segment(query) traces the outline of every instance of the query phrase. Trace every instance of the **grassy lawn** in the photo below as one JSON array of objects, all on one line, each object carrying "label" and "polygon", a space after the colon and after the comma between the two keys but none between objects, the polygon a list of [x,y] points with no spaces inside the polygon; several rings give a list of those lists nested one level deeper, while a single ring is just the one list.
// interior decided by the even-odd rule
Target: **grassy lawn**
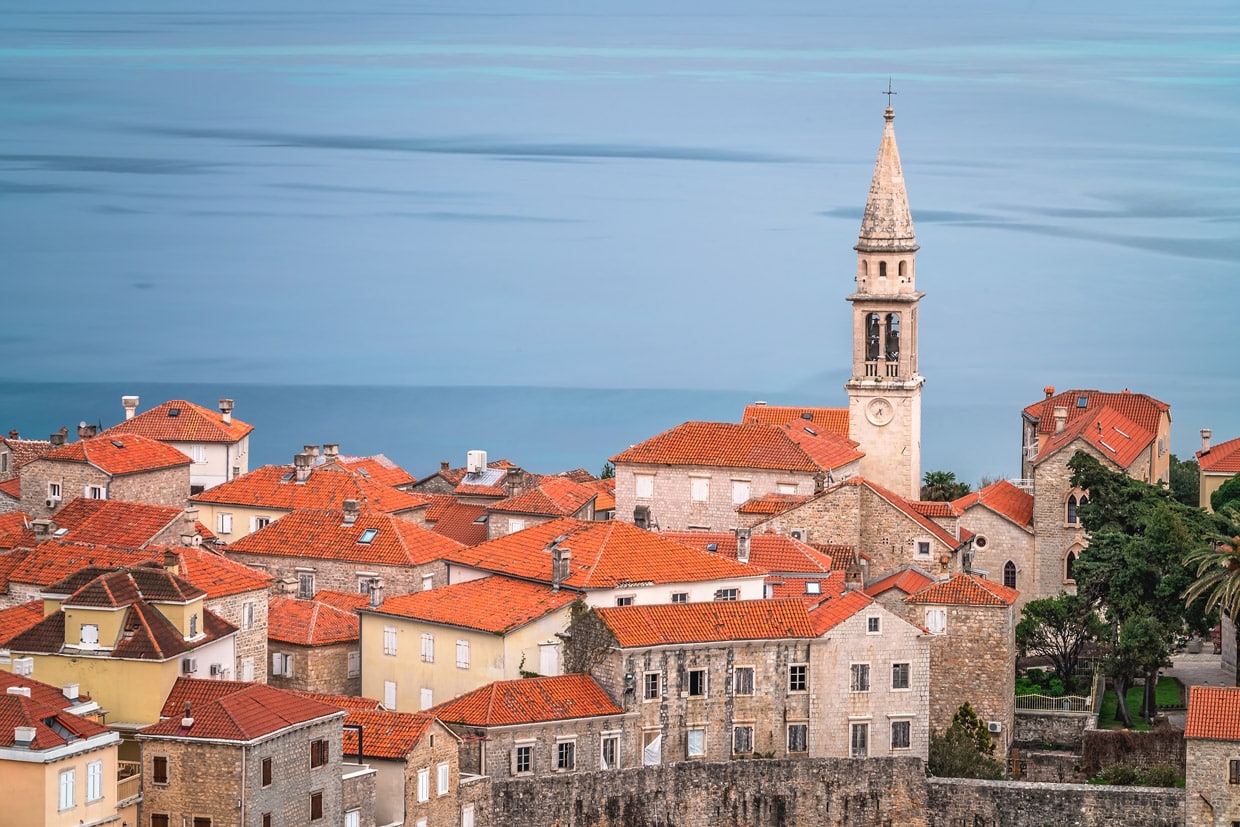
[{"label": "grassy lawn", "polygon": [[[1155,689],[1155,700],[1159,708],[1180,706],[1179,684],[1172,678],[1162,677]],[[1099,715],[1098,728],[1118,728],[1123,725],[1115,720],[1118,701],[1115,690],[1107,690],[1104,695]],[[1133,718],[1134,729],[1143,731],[1151,728],[1136,716],[1141,705],[1144,688],[1136,685],[1127,694],[1127,701],[1130,714]]]}]

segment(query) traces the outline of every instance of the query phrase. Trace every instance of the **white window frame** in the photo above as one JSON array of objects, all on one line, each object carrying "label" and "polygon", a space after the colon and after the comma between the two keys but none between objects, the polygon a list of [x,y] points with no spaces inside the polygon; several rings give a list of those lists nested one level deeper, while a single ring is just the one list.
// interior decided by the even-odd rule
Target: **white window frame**
[{"label": "white window frame", "polygon": [[424,803],[430,800],[430,768],[420,768],[417,773],[417,802]]},{"label": "white window frame", "polygon": [[737,755],[748,754],[752,754],[754,750],[754,725],[748,724],[742,724],[734,725],[732,735],[732,754]]},{"label": "white window frame", "polygon": [[652,500],[654,496],[654,486],[655,474],[634,473],[634,478],[635,498],[639,500]]},{"label": "white window frame", "polygon": [[389,711],[396,711],[397,707],[397,682],[389,680],[385,680],[383,686],[383,705]]},{"label": "white window frame", "polygon": [[915,556],[920,559],[927,559],[932,557],[933,549],[933,544],[931,538],[927,537],[919,537],[914,539],[913,543]]},{"label": "white window frame", "polygon": [[422,577],[422,591],[428,591],[433,589],[433,574],[424,574]]},{"label": "white window frame", "polygon": [[48,498],[58,500],[62,498],[62,488],[60,482],[48,482]]},{"label": "white window frame", "polygon": [[[620,733],[616,732],[605,732],[600,736],[599,770],[606,770],[617,769],[621,766],[620,743]],[[610,762],[607,758],[608,744],[612,745],[612,754]]]},{"label": "white window frame", "polygon": [[[890,736],[891,750],[896,751],[911,750],[912,746],[912,741],[911,720],[906,718],[896,719],[891,721],[891,731]],[[901,746],[896,744],[896,728],[899,724],[904,726],[907,743]]]},{"label": "white window frame", "polygon": [[203,445],[190,445],[188,453],[194,464],[202,464],[206,462],[206,447]]},{"label": "white window frame", "polygon": [[91,485],[84,486],[84,497],[88,499],[103,500],[107,500],[107,486]]},{"label": "white window frame", "polygon": [[560,773],[576,771],[576,737],[562,737],[556,739],[554,746],[554,769]]},{"label": "white window frame", "polygon": [[297,576],[298,580],[297,595],[298,599],[309,599],[313,598],[316,591],[316,580],[314,571],[298,571]]},{"label": "white window frame", "polygon": [[254,601],[245,601],[242,606],[242,626],[243,630],[250,630],[254,628],[254,614],[255,606]]},{"label": "white window frame", "polygon": [[617,595],[615,598],[615,605],[618,607],[633,606],[635,602],[635,594],[626,594],[624,595]]},{"label": "white window frame", "polygon": [[[733,694],[741,696],[753,696],[756,691],[756,671],[754,666],[750,665],[741,665],[734,667],[732,683]],[[741,676],[748,675],[747,679]]]},{"label": "white window frame", "polygon": [[360,652],[354,651],[349,651],[347,659],[347,669],[346,678],[354,678],[360,676]]},{"label": "white window frame", "polygon": [[[790,754],[799,754],[808,752],[808,721],[799,721],[797,722],[791,722],[787,725],[786,742],[787,752]],[[804,734],[800,744],[800,749],[793,750],[792,733],[794,727],[802,729]]]},{"label": "white window frame", "polygon": [[689,592],[672,592],[670,596],[670,603],[685,603],[689,602]]},{"label": "white window frame", "polygon": [[739,599],[739,588],[722,588],[715,591],[714,600],[719,601],[735,601]]},{"label": "white window frame", "polygon": [[473,803],[462,805],[461,812],[461,827],[475,827],[475,809]]},{"label": "white window frame", "polygon": [[294,670],[293,655],[290,653],[272,653],[272,666],[271,675],[278,677],[294,677]]},{"label": "white window frame", "polygon": [[345,813],[345,818],[344,827],[360,827],[360,810],[351,810]]},{"label": "white window frame", "polygon": [[882,626],[881,621],[881,616],[877,615],[868,615],[866,618],[866,631],[867,635],[880,635]]},{"label": "white window frame", "polygon": [[[686,670],[685,696],[689,698],[704,698],[708,697],[709,676],[708,670],[704,667],[694,667]],[[693,692],[694,675],[700,675],[700,681],[697,692]]]},{"label": "white window frame", "polygon": [[[892,682],[891,687],[893,691],[911,691],[911,662],[892,662]],[[901,666],[903,670],[904,686],[897,685],[897,677]]]},{"label": "white window frame", "polygon": [[[513,776],[532,775],[534,771],[534,750],[536,745],[534,741],[519,741],[514,743],[511,768]],[[522,757],[527,768],[521,769]]]},{"label": "white window frame", "polygon": [[456,667],[462,669],[469,669],[471,662],[470,640],[458,639],[456,642]]},{"label": "white window frame", "polygon": [[871,688],[871,671],[869,662],[855,662],[850,664],[850,692],[857,693],[869,692]]},{"label": "white window frame", "polygon": [[398,651],[397,640],[397,628],[392,625],[385,625],[383,628],[383,655],[395,657]]},{"label": "white window frame", "polygon": [[732,503],[734,506],[743,504],[751,499],[751,481],[748,479],[731,479],[732,491]]},{"label": "white window frame", "polygon": [[422,633],[421,638],[421,661],[428,663],[434,663],[434,635],[430,633]]},{"label": "white window frame", "polygon": [[709,502],[710,496],[710,477],[701,475],[692,475],[689,477],[690,487],[690,501],[694,503],[705,503]]},{"label": "white window frame", "polygon": [[[809,690],[808,686],[809,664],[804,663],[789,664],[788,681],[788,692],[791,694],[798,694],[807,693]],[[803,684],[803,688],[794,688],[793,681],[794,669],[799,669],[799,673],[801,678],[800,682]]]},{"label": "white window frame", "polygon": [[869,754],[869,722],[850,722],[850,745],[849,756],[852,758],[866,758]]},{"label": "white window frame", "polygon": [[219,512],[216,514],[217,532],[221,534],[232,534],[233,515],[229,512]]},{"label": "white window frame", "polygon": [[508,517],[508,533],[516,533],[525,529],[526,525],[526,520],[522,517]]},{"label": "white window frame", "polygon": [[433,688],[429,687],[422,687],[420,691],[420,706],[422,711],[429,709],[434,705],[433,700]]},{"label": "white window frame", "polygon": [[[686,758],[700,758],[705,757],[706,753],[707,735],[705,725],[691,725],[686,732]],[[697,745],[694,744],[696,735]]]},{"label": "white window frame", "polygon": [[87,780],[86,801],[88,804],[99,800],[103,798],[103,760],[96,760],[87,763]]},{"label": "white window frame", "polygon": [[437,796],[442,796],[448,794],[450,790],[450,766],[448,762],[442,762],[437,765],[437,777],[436,792]]},{"label": "white window frame", "polygon": [[946,610],[942,608],[926,608],[926,628],[931,634],[940,635],[946,633]]},{"label": "white window frame", "polygon": [[59,772],[59,811],[63,812],[76,808],[76,768],[71,767]]},{"label": "white window frame", "polygon": [[645,702],[657,701],[661,699],[662,693],[662,675],[658,672],[647,672],[642,674],[643,700]]}]

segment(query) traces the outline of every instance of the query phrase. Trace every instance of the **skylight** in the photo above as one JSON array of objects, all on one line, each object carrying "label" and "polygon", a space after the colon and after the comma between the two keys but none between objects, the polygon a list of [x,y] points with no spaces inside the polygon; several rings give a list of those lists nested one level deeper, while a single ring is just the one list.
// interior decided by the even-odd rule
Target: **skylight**
[{"label": "skylight", "polygon": [[1088,403],[1088,397],[1083,395],[1078,397],[1077,402],[1077,407],[1082,409],[1087,407]]},{"label": "skylight", "polygon": [[362,544],[370,544],[378,534],[378,529],[366,529],[361,535],[358,542]]},{"label": "skylight", "polygon": [[111,440],[111,444],[112,444],[117,448],[122,450],[125,446],[121,441],[117,440]]},{"label": "skylight", "polygon": [[483,514],[474,519],[474,524],[483,524],[487,523],[488,519],[488,514]]},{"label": "skylight", "polygon": [[53,532],[53,537],[62,537],[69,532],[68,528],[61,527],[57,529]]},{"label": "skylight", "polygon": [[821,586],[819,581],[806,581],[806,594],[821,594]]},{"label": "skylight", "polygon": [[181,409],[173,407],[175,408],[169,408],[167,412],[167,417],[177,417],[181,414]]}]

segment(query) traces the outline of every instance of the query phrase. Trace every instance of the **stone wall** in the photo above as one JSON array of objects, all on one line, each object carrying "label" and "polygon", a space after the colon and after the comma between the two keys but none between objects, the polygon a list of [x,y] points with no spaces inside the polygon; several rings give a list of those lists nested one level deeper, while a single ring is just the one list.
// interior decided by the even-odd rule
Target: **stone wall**
[{"label": "stone wall", "polygon": [[[430,825],[457,825],[461,799],[459,749],[460,742],[447,727],[436,720],[417,743],[405,762],[404,801],[404,825],[412,825],[424,817]],[[423,769],[429,773],[429,797],[424,801],[419,801],[419,773]],[[448,789],[441,794],[438,784],[440,765],[448,765]]]},{"label": "stone wall", "polygon": [[271,675],[267,679],[267,684],[281,689],[355,696],[361,694],[360,664],[356,674],[350,677],[348,673],[348,662],[350,653],[357,655],[359,651],[358,641],[346,641],[338,643],[310,646],[295,645],[271,639],[268,643],[268,664],[271,652],[291,655],[293,660],[292,675],[288,677]]},{"label": "stone wall", "polygon": [[997,583],[1004,583],[1004,567],[1009,560],[1016,566],[1016,579],[1015,588],[1022,593],[1017,604],[1018,614],[1024,604],[1035,591],[1035,538],[1031,528],[1023,528],[983,505],[975,505],[966,510],[959,519],[959,526],[985,538],[985,548],[979,548],[975,540],[974,547],[973,569],[986,572],[987,579]]},{"label": "stone wall", "polygon": [[1084,783],[1086,780],[1080,771],[1078,754],[1067,751],[1039,750],[1026,750],[1015,747],[1010,752],[1010,765],[1012,777],[1016,780],[1030,782],[1075,783]]},{"label": "stone wall", "polygon": [[1103,768],[1116,764],[1125,764],[1148,768],[1156,766],[1174,766],[1180,768],[1185,766],[1185,741],[1182,731],[1164,727],[1152,731],[1112,730],[1101,730],[1090,728],[1085,731],[1082,752],[1082,772],[1091,777]]},{"label": "stone wall", "polygon": [[226,556],[236,561],[268,573],[274,576],[273,593],[293,596],[297,594],[299,572],[313,573],[315,591],[328,590],[357,594],[360,582],[376,575],[382,582],[385,598],[423,590],[423,575],[430,575],[434,586],[447,585],[447,565],[441,561],[434,561],[418,566],[380,565],[369,562],[316,558],[286,555],[275,555],[228,551]]},{"label": "stone wall", "polygon": [[[62,505],[85,495],[87,485],[107,488],[106,498],[164,506],[182,508],[186,506],[189,487],[189,464],[113,477],[89,463],[40,459],[23,466],[21,471],[22,487],[21,510],[35,519],[49,516]],[[48,508],[49,483],[59,483],[61,501]]]},{"label": "stone wall", "polygon": [[1004,782],[958,779],[926,778],[928,827],[1089,827],[1107,825],[1140,825],[1144,827],[1179,827],[1184,824],[1185,794],[1180,789],[1100,786],[1075,784]]},{"label": "stone wall", "polygon": [[[252,666],[252,681],[266,682],[268,670],[267,639],[268,592],[265,588],[209,599],[208,608],[239,628],[235,637],[236,657],[233,674],[227,677],[236,680],[247,680],[246,668],[247,662]],[[251,620],[249,624],[245,623],[247,602],[251,605],[249,613]]]},{"label": "stone wall", "polygon": [[1069,713],[1018,711],[1015,716],[1013,739],[1013,743],[1019,746],[1034,747],[1044,747],[1050,745],[1079,751],[1091,713]]},{"label": "stone wall", "polygon": [[1240,819],[1240,785],[1230,783],[1230,762],[1240,760],[1240,743],[1232,741],[1188,739],[1186,779],[1187,802],[1186,823],[1189,827],[1213,827],[1217,825],[1229,826]]},{"label": "stone wall", "polygon": [[[376,775],[375,769],[364,766],[348,765],[343,768],[342,789],[341,793],[343,813],[358,812],[359,827],[375,827]],[[330,824],[335,819],[329,815],[327,820]]]}]

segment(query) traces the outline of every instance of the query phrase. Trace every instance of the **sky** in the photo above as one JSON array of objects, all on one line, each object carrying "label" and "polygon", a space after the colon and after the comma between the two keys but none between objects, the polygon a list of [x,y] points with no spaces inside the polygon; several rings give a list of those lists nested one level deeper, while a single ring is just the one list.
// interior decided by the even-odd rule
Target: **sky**
[{"label": "sky", "polygon": [[919,244],[920,352],[928,417],[988,404],[1014,413],[1047,386],[1142,390],[1172,403],[1181,455],[1208,424],[1220,439],[1240,434],[1240,378],[1227,310],[1240,306],[1240,9],[1232,2],[824,4],[820,2],[272,2],[84,2],[0,3],[0,268],[7,316],[0,333],[0,380],[132,381],[743,389],[777,402],[844,402],[857,229],[878,146],[889,78],[894,88],[895,125]]}]

